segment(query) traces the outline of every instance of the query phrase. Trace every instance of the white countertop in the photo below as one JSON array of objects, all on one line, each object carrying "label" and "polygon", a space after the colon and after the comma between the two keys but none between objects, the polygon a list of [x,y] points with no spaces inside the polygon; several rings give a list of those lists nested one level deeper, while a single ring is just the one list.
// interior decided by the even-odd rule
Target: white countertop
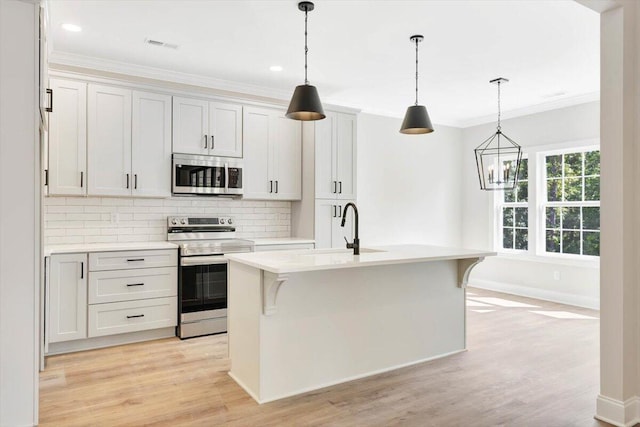
[{"label": "white countertop", "polygon": [[315,240],[305,238],[290,237],[286,238],[269,238],[247,239],[253,241],[255,246],[268,245],[276,245],[299,244],[315,244]]},{"label": "white countertop", "polygon": [[227,255],[227,259],[277,274],[311,271],[337,269],[408,263],[474,258],[497,255],[497,253],[479,250],[421,245],[394,245],[392,246],[379,246],[368,248],[361,248],[360,256],[354,256],[352,249],[324,249],[302,250],[259,252]]},{"label": "white countertop", "polygon": [[134,242],[112,243],[69,244],[59,245],[49,245],[44,247],[44,256],[50,256],[54,254],[80,253],[91,252],[125,251],[140,250],[176,249],[179,247],[176,244],[165,241],[159,241],[155,242]]}]

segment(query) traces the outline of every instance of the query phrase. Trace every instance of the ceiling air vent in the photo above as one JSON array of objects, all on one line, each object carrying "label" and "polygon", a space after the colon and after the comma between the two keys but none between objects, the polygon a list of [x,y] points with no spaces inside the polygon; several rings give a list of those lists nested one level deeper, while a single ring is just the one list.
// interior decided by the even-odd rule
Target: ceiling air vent
[{"label": "ceiling air vent", "polygon": [[156,40],[147,38],[144,42],[150,45],[163,47],[173,49],[177,49],[179,45]]}]

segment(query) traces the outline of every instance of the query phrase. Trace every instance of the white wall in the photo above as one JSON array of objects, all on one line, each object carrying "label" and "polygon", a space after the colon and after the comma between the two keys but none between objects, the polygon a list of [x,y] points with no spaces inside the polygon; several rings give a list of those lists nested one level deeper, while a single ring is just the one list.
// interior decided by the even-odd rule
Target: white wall
[{"label": "white wall", "polygon": [[37,132],[37,52],[36,48],[37,24],[37,6],[32,3],[2,0],[0,4],[0,291],[0,426],[21,426],[37,424],[38,385],[37,366],[38,307],[40,234],[39,199],[36,182],[39,171],[38,162],[39,156]]},{"label": "white wall", "polygon": [[[599,304],[599,269],[597,265],[575,265],[561,261],[550,261],[536,257],[526,260],[516,260],[498,256],[487,259],[474,270],[471,276],[472,285],[566,303],[596,308]],[[527,153],[528,148],[577,142],[599,138],[599,102],[594,102],[502,121],[502,129],[511,138],[523,147],[523,152]],[[494,250],[493,244],[494,222],[494,192],[480,191],[473,149],[495,131],[495,123],[465,128],[462,132],[463,145],[462,162],[463,171],[462,200],[462,214],[463,246],[473,248]],[[560,280],[554,280],[554,272],[559,272]],[[535,213],[530,211],[530,221]]]},{"label": "white wall", "polygon": [[46,197],[44,203],[45,245],[80,243],[163,241],[167,239],[167,216],[180,215],[221,215],[234,217],[238,238],[259,238],[290,237],[291,202],[281,201],[250,201],[208,197],[204,198],[185,197],[179,198],[156,199],[93,197]]},{"label": "white wall", "polygon": [[358,117],[358,167],[357,176],[358,184],[357,197],[360,221],[360,237],[362,245],[417,243],[445,246],[459,246],[461,242],[461,204],[460,191],[462,180],[460,165],[462,133],[460,129],[436,125],[434,133],[423,135],[408,135],[400,134],[401,119],[360,113]]}]

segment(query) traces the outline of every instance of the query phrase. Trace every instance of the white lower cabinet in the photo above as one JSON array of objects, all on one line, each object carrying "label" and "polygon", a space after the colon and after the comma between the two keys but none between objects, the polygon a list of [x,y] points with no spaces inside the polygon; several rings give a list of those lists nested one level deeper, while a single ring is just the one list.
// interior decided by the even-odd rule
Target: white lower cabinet
[{"label": "white lower cabinet", "polygon": [[177,325],[177,250],[150,250],[146,251],[119,251],[90,253],[89,260],[88,337],[94,337],[132,332],[175,326]]},{"label": "white lower cabinet", "polygon": [[[159,249],[157,250],[120,251],[51,255],[46,283],[45,327],[46,333],[46,346],[49,354],[61,353],[131,342],[131,338],[116,336],[122,334],[177,326],[177,249]],[[93,338],[114,335],[107,341],[94,342]],[[65,341],[74,341],[60,345]]]},{"label": "white lower cabinet", "polygon": [[48,343],[54,343],[82,339],[87,337],[87,253],[69,254],[55,255],[51,257],[46,290],[47,299],[46,312],[46,319],[47,323],[46,332]]},{"label": "white lower cabinet", "polygon": [[317,249],[328,248],[346,248],[345,238],[352,243],[354,236],[354,212],[350,210],[347,215],[347,219],[345,223],[345,227],[340,226],[345,206],[350,201],[342,200],[328,200],[316,199],[315,204],[315,246]]},{"label": "white lower cabinet", "polygon": [[158,298],[112,303],[89,305],[89,337],[94,337],[140,331],[173,326],[177,325],[177,296],[166,298]]}]

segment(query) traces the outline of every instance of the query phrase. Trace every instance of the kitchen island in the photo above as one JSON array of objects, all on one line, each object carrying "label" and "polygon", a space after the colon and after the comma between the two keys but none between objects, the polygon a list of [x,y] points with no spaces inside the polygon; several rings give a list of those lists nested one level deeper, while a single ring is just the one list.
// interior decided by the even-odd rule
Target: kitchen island
[{"label": "kitchen island", "polygon": [[465,318],[465,289],[471,269],[493,252],[419,245],[401,245],[361,249],[361,254],[356,256],[349,250],[300,250],[229,255],[228,327],[231,368],[229,375],[259,403],[263,403],[464,351],[466,347]]}]

